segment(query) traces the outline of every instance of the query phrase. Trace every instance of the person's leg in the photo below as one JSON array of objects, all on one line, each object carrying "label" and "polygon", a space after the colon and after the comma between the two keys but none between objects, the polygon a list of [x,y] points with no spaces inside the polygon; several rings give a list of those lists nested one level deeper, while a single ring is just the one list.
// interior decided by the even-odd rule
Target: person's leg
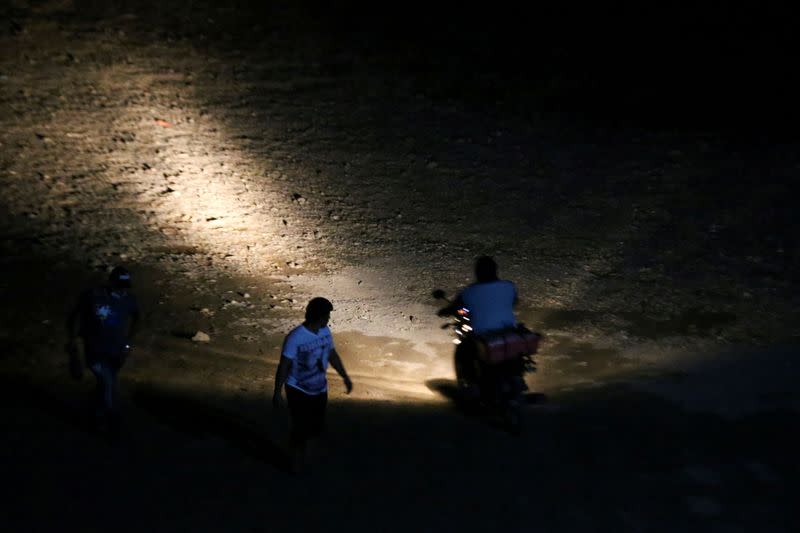
[{"label": "person's leg", "polygon": [[285,388],[287,401],[290,415],[290,445],[292,458],[292,469],[296,472],[303,468],[305,460],[307,443],[309,436],[309,426],[310,396],[295,388],[287,385]]},{"label": "person's leg", "polygon": [[110,436],[115,439],[120,436],[121,424],[121,412],[118,373],[121,365],[115,362],[111,362],[108,366],[109,388],[108,400],[109,400],[107,415]]},{"label": "person's leg", "polygon": [[474,370],[474,351],[471,341],[467,339],[463,341],[456,348],[454,358],[455,370],[456,376],[459,386],[466,387],[476,382],[476,376]]},{"label": "person's leg", "polygon": [[107,422],[107,417],[113,403],[113,380],[111,370],[107,365],[100,361],[95,361],[89,367],[96,380],[96,385],[93,396],[93,407],[95,423]]},{"label": "person's leg", "polygon": [[309,422],[308,435],[308,440],[306,446],[308,455],[313,458],[319,458],[325,452],[323,443],[321,441],[325,431],[325,424],[328,396],[326,391],[324,393],[308,397],[309,402],[308,417]]},{"label": "person's leg", "polygon": [[478,370],[477,345],[475,340],[471,338],[466,338],[456,347],[455,356],[455,362],[457,382],[462,407],[470,411],[476,408],[481,396],[481,376]]},{"label": "person's leg", "polygon": [[116,382],[115,374],[111,367],[105,363],[100,364],[100,373],[102,377],[103,385],[103,394],[102,399],[104,411],[108,414],[114,409],[115,405],[114,401],[115,391],[115,380]]}]

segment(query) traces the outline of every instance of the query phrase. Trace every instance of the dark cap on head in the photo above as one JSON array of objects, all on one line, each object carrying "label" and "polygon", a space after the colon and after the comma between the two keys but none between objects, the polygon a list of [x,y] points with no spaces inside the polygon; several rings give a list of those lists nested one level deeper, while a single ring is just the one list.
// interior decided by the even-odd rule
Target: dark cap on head
[{"label": "dark cap on head", "polygon": [[108,279],[112,287],[117,288],[131,288],[131,277],[129,271],[123,267],[117,265],[110,273]]},{"label": "dark cap on head", "polygon": [[333,307],[331,302],[325,298],[321,297],[312,298],[307,305],[305,313],[305,317],[307,321],[313,321],[321,318],[332,311]]},{"label": "dark cap on head", "polygon": [[496,280],[498,278],[497,273],[497,265],[493,258],[489,256],[482,256],[477,258],[475,265],[475,273],[476,277],[479,282],[484,282]]}]

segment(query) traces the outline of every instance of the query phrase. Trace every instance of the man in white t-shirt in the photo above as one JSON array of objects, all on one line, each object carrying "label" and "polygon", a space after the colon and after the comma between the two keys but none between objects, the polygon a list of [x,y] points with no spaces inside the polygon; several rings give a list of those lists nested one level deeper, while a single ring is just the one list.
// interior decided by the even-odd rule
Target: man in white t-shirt
[{"label": "man in white t-shirt", "polygon": [[328,324],[333,307],[330,301],[317,296],[308,303],[305,314],[305,321],[290,332],[285,338],[278,368],[276,373],[273,404],[276,408],[281,407],[283,403],[281,392],[285,385],[286,393],[291,419],[291,438],[294,466],[297,470],[304,458],[308,441],[319,436],[323,432],[327,402],[327,381],[326,372],[329,363],[343,379],[348,394],[351,392],[353,385],[335,348]]}]

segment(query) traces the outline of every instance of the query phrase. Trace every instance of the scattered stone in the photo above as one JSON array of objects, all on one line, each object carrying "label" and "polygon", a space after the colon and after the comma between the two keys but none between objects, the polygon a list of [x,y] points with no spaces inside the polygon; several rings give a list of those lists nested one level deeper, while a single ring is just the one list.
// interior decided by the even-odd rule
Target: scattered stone
[{"label": "scattered stone", "polygon": [[201,331],[197,331],[191,340],[195,342],[210,342],[210,336],[207,334]]}]

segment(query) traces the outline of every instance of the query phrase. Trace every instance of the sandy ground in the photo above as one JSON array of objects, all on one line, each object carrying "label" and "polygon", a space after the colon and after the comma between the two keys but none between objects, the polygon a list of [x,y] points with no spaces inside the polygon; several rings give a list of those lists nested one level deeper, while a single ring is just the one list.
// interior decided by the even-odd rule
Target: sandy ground
[{"label": "sandy ground", "polygon": [[[0,39],[0,245],[2,249],[2,360],[4,477],[13,490],[4,502],[13,531],[50,531],[56,524],[166,531],[239,531],[338,528],[354,530],[532,529],[547,531],[791,531],[799,525],[790,505],[799,486],[796,460],[798,275],[789,187],[800,167],[796,142],[746,141],[716,132],[615,127],[556,113],[519,114],[511,105],[488,110],[465,98],[441,96],[453,80],[402,76],[402,68],[287,24],[297,13],[277,11],[250,24],[240,11],[205,7],[188,15],[180,2],[112,9],[90,2],[12,2]],[[525,435],[515,440],[483,417],[462,414],[446,393],[452,378],[451,346],[429,293],[438,286],[452,293],[470,280],[473,257],[491,253],[521,290],[520,320],[547,335],[530,386],[550,399],[527,409]],[[91,381],[70,382],[63,352],[65,314],[81,289],[102,279],[109,267],[120,262],[132,270],[146,321],[123,379],[128,416],[124,443],[113,448],[86,429],[81,412]],[[356,385],[349,397],[332,374],[329,439],[311,471],[298,478],[285,472],[286,415],[268,405],[281,337],[301,319],[305,301],[317,294],[334,301],[334,338]],[[211,336],[208,344],[189,340],[199,330]]]}]

